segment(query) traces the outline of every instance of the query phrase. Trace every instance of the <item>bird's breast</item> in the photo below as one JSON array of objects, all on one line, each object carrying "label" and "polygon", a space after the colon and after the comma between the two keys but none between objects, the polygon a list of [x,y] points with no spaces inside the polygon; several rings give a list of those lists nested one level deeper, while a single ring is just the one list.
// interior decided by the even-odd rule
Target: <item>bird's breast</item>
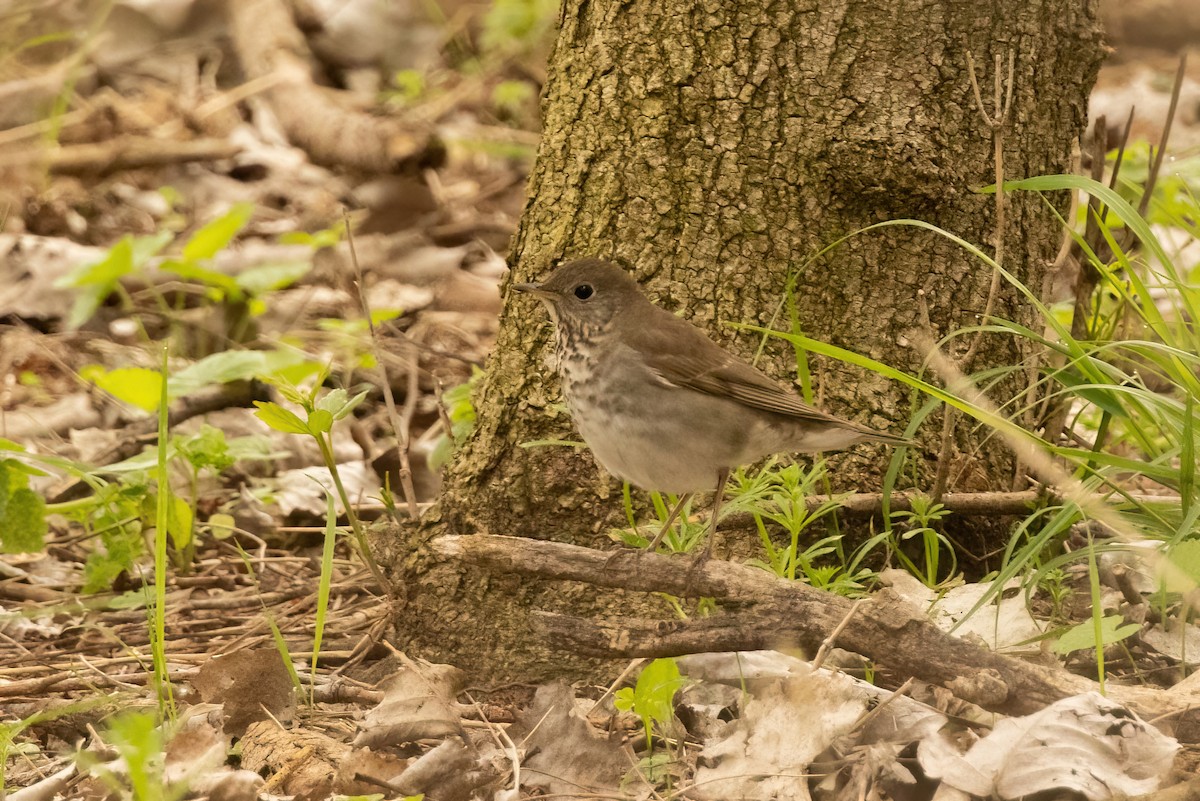
[{"label": "bird's breast", "polygon": [[558,358],[563,394],[575,424],[597,461],[609,472],[642,488],[679,493],[712,488],[719,469],[736,464],[746,432],[720,424],[718,402],[672,386],[655,375],[634,352],[615,343],[560,343]]}]

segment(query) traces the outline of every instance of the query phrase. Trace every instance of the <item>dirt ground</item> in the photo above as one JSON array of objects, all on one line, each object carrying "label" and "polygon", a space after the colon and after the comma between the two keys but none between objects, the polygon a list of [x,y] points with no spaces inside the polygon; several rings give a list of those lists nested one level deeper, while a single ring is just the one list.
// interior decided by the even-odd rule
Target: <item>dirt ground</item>
[{"label": "dirt ground", "polygon": [[[390,603],[350,536],[326,553],[327,497],[335,497],[338,523],[350,527],[344,496],[361,522],[427,508],[437,495],[438,470],[470,417],[459,388],[483,367],[496,332],[507,249],[524,205],[524,183],[538,143],[537,101],[554,13],[500,22],[472,5],[447,5],[434,23],[419,4],[193,0],[18,2],[0,13],[0,432],[13,459],[0,460],[1,522],[13,532],[0,557],[0,753],[11,798],[162,798],[167,784],[212,798],[383,796],[472,797],[576,797],[579,785],[608,787],[604,798],[671,797],[696,752],[681,736],[669,744],[674,761],[651,759],[645,717],[614,708],[610,687],[467,687],[453,666],[425,664],[389,646]],[[1136,104],[1133,138],[1158,139],[1167,109],[1181,35],[1200,39],[1196,7],[1177,5],[1170,37],[1110,8],[1111,25],[1124,36],[1093,94],[1092,111],[1116,127]],[[276,402],[304,417],[279,386],[324,365],[334,385],[366,396],[328,437],[343,497],[314,437],[268,427],[253,402]],[[155,672],[153,606],[158,382],[165,341],[170,401],[171,549],[164,601],[166,678]],[[1193,49],[1170,142],[1176,155],[1200,151],[1200,50]],[[169,728],[143,727],[165,704],[167,682],[179,719]],[[228,359],[231,351],[268,360],[278,385],[259,381],[264,366]],[[732,702],[724,690],[692,704],[717,716]],[[22,518],[22,490],[45,502]],[[801,698],[775,698],[768,707],[804,709]],[[317,601],[324,562],[329,602]]]}]

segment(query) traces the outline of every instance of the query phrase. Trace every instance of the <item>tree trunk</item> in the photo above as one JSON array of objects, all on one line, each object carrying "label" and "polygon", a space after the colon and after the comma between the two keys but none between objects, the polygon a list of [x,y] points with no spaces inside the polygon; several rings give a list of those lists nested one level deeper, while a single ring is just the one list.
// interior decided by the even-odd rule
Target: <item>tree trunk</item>
[{"label": "tree trunk", "polygon": [[[748,357],[759,341],[723,323],[788,326],[788,311],[779,312],[789,271],[800,274],[794,309],[804,333],[915,373],[922,369],[909,332],[928,329],[920,307],[925,300],[934,338],[981,321],[992,277],[988,267],[942,238],[912,227],[890,227],[854,237],[819,259],[821,249],[863,226],[898,218],[924,219],[990,251],[994,248],[995,198],[971,190],[993,182],[993,135],[973,100],[967,54],[973,55],[986,110],[992,116],[993,57],[1016,59],[1002,164],[1009,179],[1065,171],[1086,118],[1086,100],[1101,57],[1096,0],[957,0],[696,4],[673,0],[565,0],[543,102],[544,131],[511,261],[515,281],[539,280],[565,257],[602,256],[628,264],[657,303],[705,327],[724,345]],[[478,428],[449,471],[440,505],[410,546],[441,532],[513,534],[596,546],[619,511],[619,483],[599,473],[587,451],[558,445],[522,446],[534,440],[577,439],[544,358],[550,327],[539,305],[520,297],[508,301],[478,404]],[[525,616],[531,607],[597,616],[619,604],[627,616],[631,599],[576,585],[554,586],[474,575],[423,552],[407,560],[411,582],[399,623],[401,638],[416,652],[504,676],[532,678],[595,667],[548,652],[527,635]],[[812,359],[818,403],[827,410],[884,430],[902,431],[912,411],[909,391],[837,361]],[[1040,198],[1021,194],[1008,201],[1004,266],[1036,289],[1059,244],[1060,224]],[[1012,475],[998,450],[979,458],[981,434],[962,424],[950,488],[967,491],[1007,488]],[[887,458],[879,448],[862,448],[836,461],[835,489],[876,490]],[[974,369],[1020,364],[1026,355],[1010,337],[982,339]],[[930,486],[941,426],[931,417],[921,432],[927,454],[916,458],[917,486]],[[1028,324],[1033,317],[1016,292],[1002,285],[993,313]],[[769,342],[763,367],[786,380],[791,351]],[[965,351],[965,336],[948,347]]]}]

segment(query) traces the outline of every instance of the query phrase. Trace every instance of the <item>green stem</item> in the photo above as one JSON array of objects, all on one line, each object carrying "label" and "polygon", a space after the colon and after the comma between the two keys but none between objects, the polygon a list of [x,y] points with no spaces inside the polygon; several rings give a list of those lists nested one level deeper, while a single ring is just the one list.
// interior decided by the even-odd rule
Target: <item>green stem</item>
[{"label": "green stem", "polygon": [[329,470],[339,498],[345,511],[354,536],[354,541],[362,559],[371,571],[379,584],[381,591],[387,593],[389,585],[388,579],[374,559],[366,535],[349,499],[339,473],[332,449],[331,435],[314,435],[326,466]]}]

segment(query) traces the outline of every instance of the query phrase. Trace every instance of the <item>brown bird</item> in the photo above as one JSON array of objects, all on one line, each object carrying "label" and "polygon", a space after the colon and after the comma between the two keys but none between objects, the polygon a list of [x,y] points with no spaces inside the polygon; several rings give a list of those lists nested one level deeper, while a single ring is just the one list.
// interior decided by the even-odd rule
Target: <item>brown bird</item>
[{"label": "brown bird", "polygon": [[799,396],[716,344],[702,330],[648,301],[631,275],[608,261],[591,258],[563,264],[542,284],[515,284],[516,290],[534,295],[545,304],[556,326],[556,348],[563,393],[578,430],[604,470],[641,488],[683,495],[648,549],[655,549],[685,503],[697,491],[716,488],[705,559],[710,553],[724,488],[731,470],[773,454],[837,450],[870,440],[900,446],[911,442],[831,415],[805,404]]}]

